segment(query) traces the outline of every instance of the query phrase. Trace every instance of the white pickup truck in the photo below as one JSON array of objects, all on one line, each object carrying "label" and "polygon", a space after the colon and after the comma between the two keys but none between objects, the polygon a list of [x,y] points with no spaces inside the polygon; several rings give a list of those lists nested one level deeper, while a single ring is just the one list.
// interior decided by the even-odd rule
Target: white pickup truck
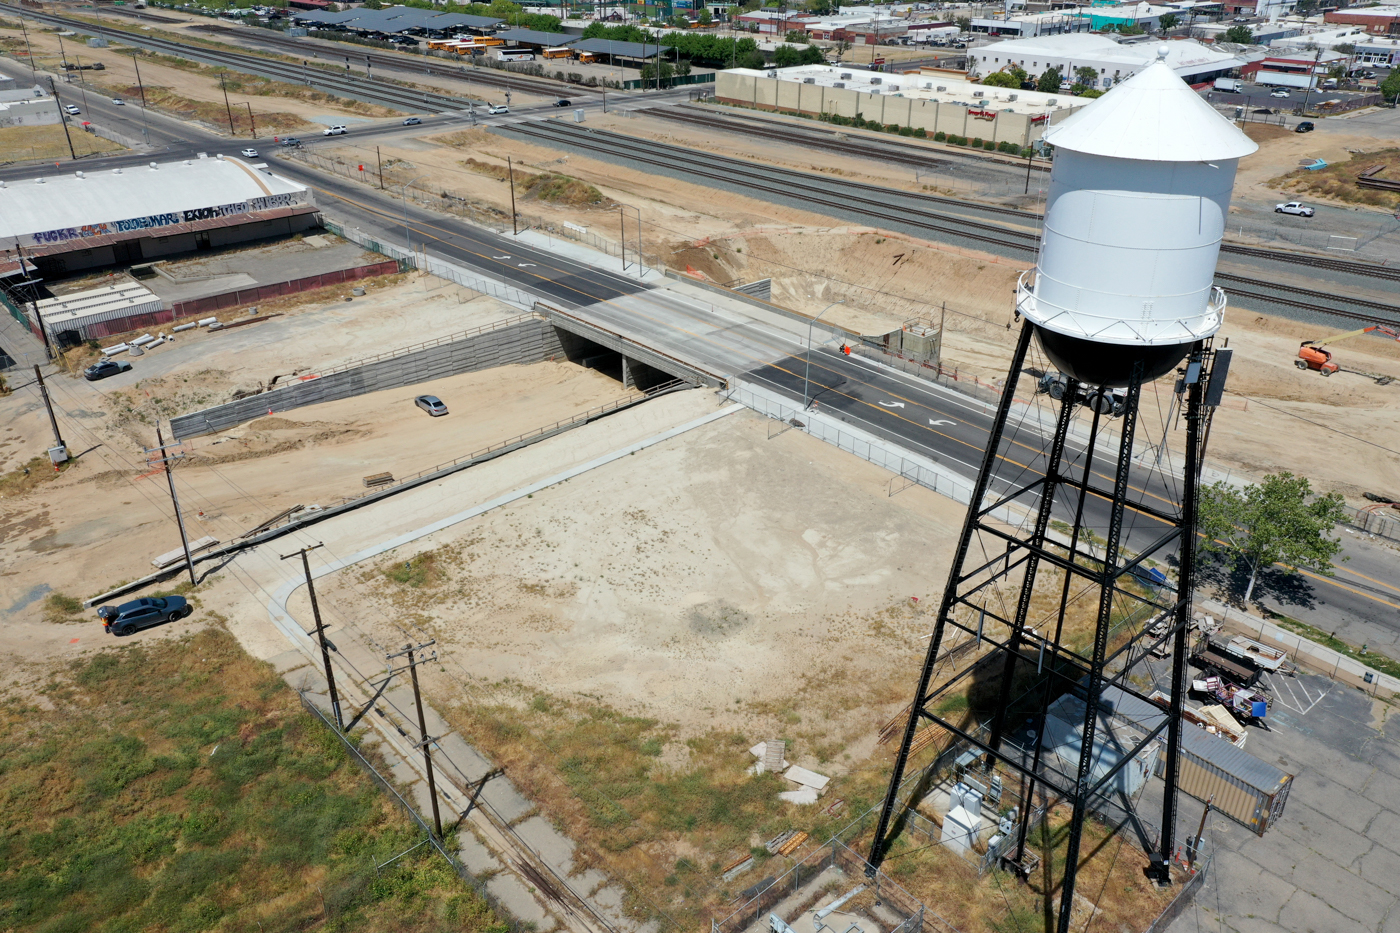
[{"label": "white pickup truck", "polygon": [[1294,201],[1276,205],[1275,212],[1280,213],[1291,214],[1306,217],[1310,217],[1314,216],[1314,209],[1303,204],[1297,201]]}]

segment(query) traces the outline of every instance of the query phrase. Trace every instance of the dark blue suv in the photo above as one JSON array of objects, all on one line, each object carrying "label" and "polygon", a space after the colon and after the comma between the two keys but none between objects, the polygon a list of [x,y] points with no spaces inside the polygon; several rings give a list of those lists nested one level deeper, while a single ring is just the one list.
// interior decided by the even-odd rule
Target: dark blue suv
[{"label": "dark blue suv", "polygon": [[129,635],[138,630],[164,622],[171,622],[192,614],[193,608],[184,597],[176,596],[143,598],[115,606],[103,606],[96,611],[104,623],[104,628],[108,633],[119,636]]}]

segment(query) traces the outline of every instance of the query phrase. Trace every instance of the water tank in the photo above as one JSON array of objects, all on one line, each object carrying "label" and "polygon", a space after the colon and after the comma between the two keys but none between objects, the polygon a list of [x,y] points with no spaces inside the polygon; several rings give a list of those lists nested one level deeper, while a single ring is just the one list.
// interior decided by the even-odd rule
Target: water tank
[{"label": "water tank", "polygon": [[1214,335],[1222,323],[1225,295],[1212,285],[1238,160],[1258,147],[1194,93],[1164,62],[1161,50],[1158,61],[1044,133],[1056,152],[1047,199],[1041,246],[1033,282],[1024,276],[1018,291],[1018,309],[1036,326],[1038,338],[1049,359],[1063,372],[1091,385],[1125,386],[1138,366],[1143,382],[1157,378],[1179,364],[1195,341]]}]

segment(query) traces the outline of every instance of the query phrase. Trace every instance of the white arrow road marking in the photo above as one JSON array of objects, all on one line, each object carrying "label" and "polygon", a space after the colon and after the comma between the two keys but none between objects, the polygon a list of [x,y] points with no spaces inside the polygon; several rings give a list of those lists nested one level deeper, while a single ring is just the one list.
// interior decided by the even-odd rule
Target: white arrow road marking
[{"label": "white arrow road marking", "polygon": [[533,263],[518,263],[518,267],[522,268],[527,267],[533,267],[537,265]]},{"label": "white arrow road marking", "polygon": [[883,407],[890,408],[904,408],[906,403],[900,402],[890,402],[882,401],[878,403]]},{"label": "white arrow road marking", "polygon": [[957,422],[950,420],[937,420],[929,419],[929,425],[933,426],[944,425],[955,425]]},{"label": "white arrow road marking", "polygon": [[504,260],[512,258],[511,256],[507,255],[500,256],[493,256],[493,259],[500,260]]}]

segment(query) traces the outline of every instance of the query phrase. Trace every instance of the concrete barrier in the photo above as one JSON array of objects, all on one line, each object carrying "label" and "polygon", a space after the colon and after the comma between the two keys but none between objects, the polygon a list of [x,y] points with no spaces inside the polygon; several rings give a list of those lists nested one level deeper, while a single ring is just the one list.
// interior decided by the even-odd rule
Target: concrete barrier
[{"label": "concrete barrier", "polygon": [[171,421],[172,433],[180,440],[213,433],[268,414],[387,389],[391,389],[504,365],[531,363],[565,355],[555,327],[542,318],[532,315],[508,319],[478,330],[394,351],[374,359],[355,363],[258,394],[176,418]]}]

